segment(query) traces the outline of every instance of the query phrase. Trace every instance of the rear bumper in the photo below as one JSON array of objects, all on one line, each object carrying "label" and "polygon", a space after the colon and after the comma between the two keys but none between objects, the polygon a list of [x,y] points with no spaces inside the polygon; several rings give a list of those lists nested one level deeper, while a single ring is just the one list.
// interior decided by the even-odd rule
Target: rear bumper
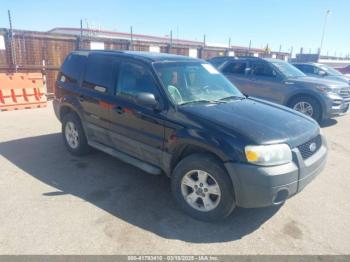
[{"label": "rear bumper", "polygon": [[298,149],[293,149],[293,162],[284,165],[269,167],[256,166],[247,164],[228,162],[225,165],[232,180],[235,192],[237,206],[249,208],[277,205],[283,203],[285,200],[303,190],[324,168],[327,156],[327,147],[323,137],[323,144],[317,152],[305,161],[302,157]]}]

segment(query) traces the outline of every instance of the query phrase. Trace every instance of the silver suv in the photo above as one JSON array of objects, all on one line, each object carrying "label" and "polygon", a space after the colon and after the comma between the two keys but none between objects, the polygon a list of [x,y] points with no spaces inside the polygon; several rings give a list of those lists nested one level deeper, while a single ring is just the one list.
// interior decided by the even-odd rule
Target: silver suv
[{"label": "silver suv", "polygon": [[343,82],[350,85],[350,81],[348,77],[347,77],[337,70],[329,66],[323,64],[315,63],[293,63],[293,65],[307,75],[310,76],[327,79],[328,80],[334,80]]},{"label": "silver suv", "polygon": [[263,99],[280,104],[288,106],[313,118],[319,122],[324,119],[343,114],[349,111],[350,95],[350,88],[348,84],[340,82],[317,78],[307,76],[297,68],[290,64],[281,60],[273,59],[267,59],[252,57],[226,57],[223,62],[216,65],[219,70],[246,95]]}]

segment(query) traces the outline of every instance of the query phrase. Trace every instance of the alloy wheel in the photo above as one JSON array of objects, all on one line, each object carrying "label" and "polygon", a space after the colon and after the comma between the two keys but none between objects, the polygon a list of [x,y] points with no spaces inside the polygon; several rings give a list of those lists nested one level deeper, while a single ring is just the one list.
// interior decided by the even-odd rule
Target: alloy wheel
[{"label": "alloy wheel", "polygon": [[212,175],[206,172],[201,170],[191,170],[183,176],[181,183],[181,189],[182,195],[187,203],[193,208],[200,211],[207,212],[212,210],[216,208],[220,202],[221,196],[221,191],[219,185]]},{"label": "alloy wheel", "polygon": [[295,110],[311,117],[313,114],[314,113],[312,105],[310,103],[303,101],[299,101],[301,102],[296,103],[293,108]]},{"label": "alloy wheel", "polygon": [[68,144],[71,148],[76,149],[79,145],[79,134],[77,129],[74,123],[69,121],[69,122],[66,123],[65,130],[65,134],[66,140]]}]

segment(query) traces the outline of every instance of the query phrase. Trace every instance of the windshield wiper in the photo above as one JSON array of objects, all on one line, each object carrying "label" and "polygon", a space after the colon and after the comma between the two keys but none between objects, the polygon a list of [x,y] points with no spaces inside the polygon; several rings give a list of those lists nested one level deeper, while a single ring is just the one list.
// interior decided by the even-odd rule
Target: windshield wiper
[{"label": "windshield wiper", "polygon": [[232,95],[230,96],[228,96],[220,99],[217,101],[221,101],[234,100],[241,100],[246,98],[244,96]]},{"label": "windshield wiper", "polygon": [[180,106],[185,105],[199,103],[212,103],[210,104],[217,103],[221,103],[221,101],[209,100],[202,99],[198,100],[195,100],[183,102],[184,103],[179,104]]}]

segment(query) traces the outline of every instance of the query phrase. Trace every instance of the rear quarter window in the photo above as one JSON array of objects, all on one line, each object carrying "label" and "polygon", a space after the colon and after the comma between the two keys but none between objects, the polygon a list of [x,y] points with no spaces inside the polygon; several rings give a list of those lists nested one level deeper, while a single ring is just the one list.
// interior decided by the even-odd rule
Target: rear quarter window
[{"label": "rear quarter window", "polygon": [[86,64],[87,58],[86,56],[77,54],[70,54],[66,59],[63,64],[61,68],[60,81],[64,82],[77,83],[80,79],[83,73]]},{"label": "rear quarter window", "polygon": [[113,86],[115,79],[116,74],[115,74],[114,70],[116,62],[114,57],[109,56],[105,55],[90,55],[88,60],[84,77],[83,87],[88,88],[94,89],[98,91],[105,90],[105,92]]}]

